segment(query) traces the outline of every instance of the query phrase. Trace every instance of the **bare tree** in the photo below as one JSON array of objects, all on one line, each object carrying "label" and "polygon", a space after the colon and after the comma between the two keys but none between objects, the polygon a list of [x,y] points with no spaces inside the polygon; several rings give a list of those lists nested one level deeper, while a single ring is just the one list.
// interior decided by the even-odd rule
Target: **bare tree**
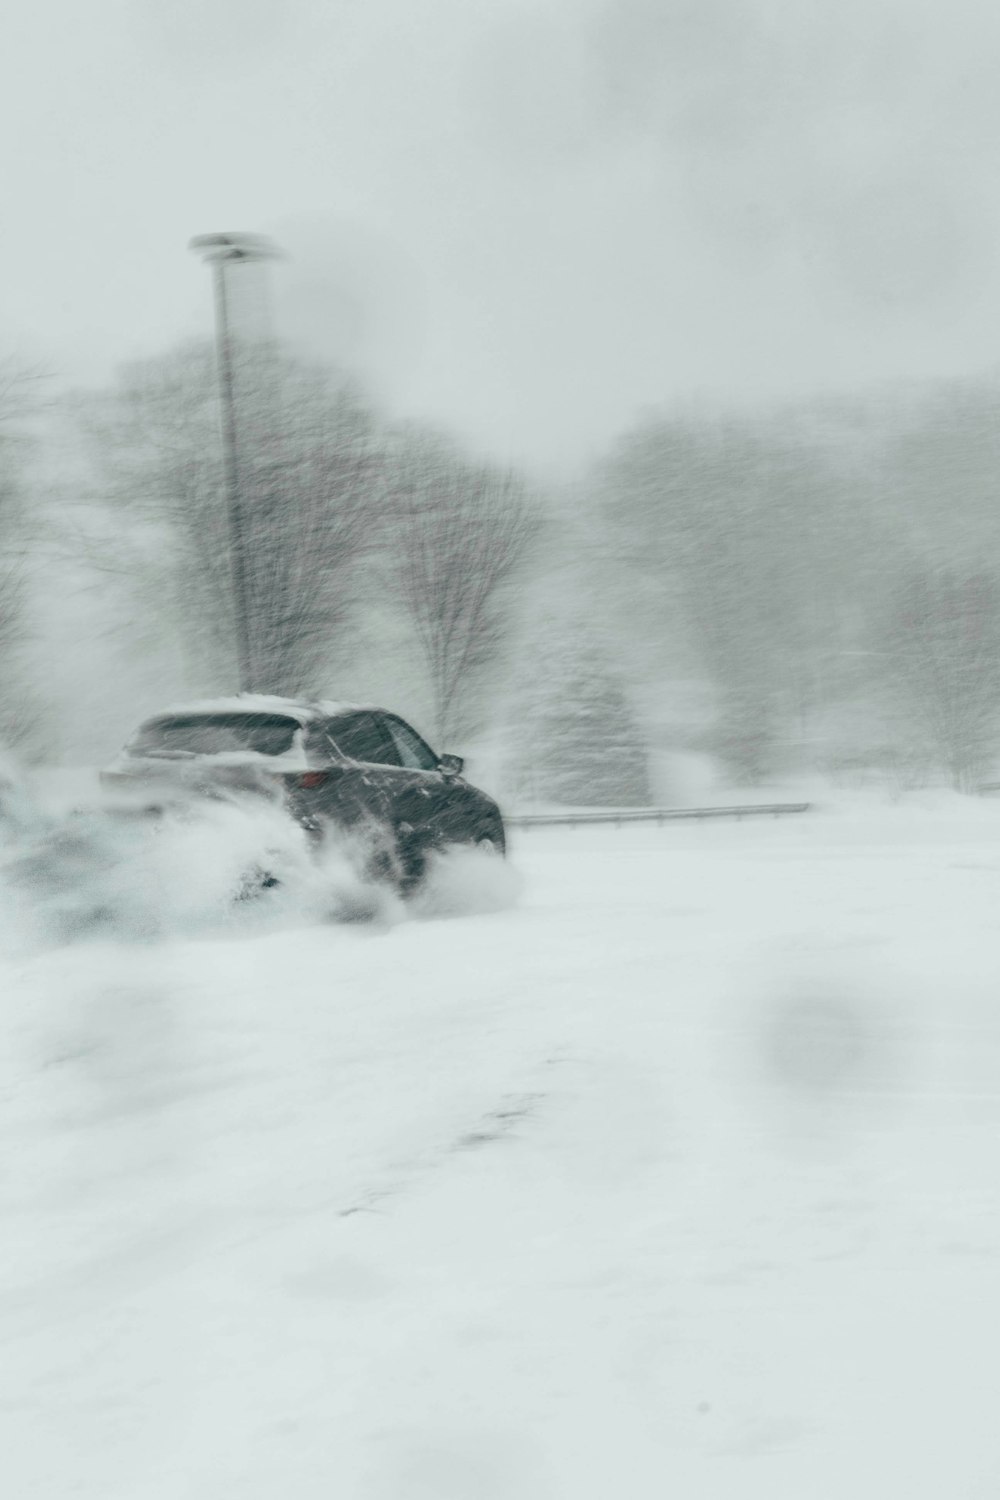
[{"label": "bare tree", "polygon": [[258,688],[267,691],[301,691],[316,687],[336,650],[343,654],[344,642],[336,638],[347,623],[358,592],[361,559],[373,538],[373,524],[385,480],[382,441],[371,412],[352,388],[334,384],[317,370],[288,364],[258,391],[256,403],[247,402],[240,480],[243,500],[251,658]]},{"label": "bare tree", "polygon": [[[255,689],[262,691],[307,692],[321,682],[353,605],[359,559],[367,544],[382,481],[382,454],[373,414],[355,391],[322,369],[267,351],[241,351],[238,373],[239,475],[243,547]],[[197,344],[124,369],[115,388],[81,404],[97,472],[94,494],[115,518],[127,517],[132,524],[126,539],[98,525],[90,553],[99,565],[140,579],[147,599],[153,581],[157,606],[180,628],[191,658],[210,680],[231,680],[234,655],[231,539],[224,506],[214,357],[209,346]]]},{"label": "bare tree", "polygon": [[1000,583],[993,573],[914,569],[896,585],[886,617],[882,657],[887,670],[887,691],[900,710],[904,726],[948,770],[956,790],[971,791],[995,757],[1000,716]]},{"label": "bare tree", "polygon": [[44,751],[44,707],[31,681],[31,672],[23,651],[28,639],[29,572],[34,528],[28,512],[24,463],[29,441],[25,425],[38,409],[44,372],[10,359],[0,363],[0,745],[17,750],[29,744],[38,752]]},{"label": "bare tree", "polygon": [[504,650],[510,603],[509,587],[527,557],[539,523],[522,478],[510,470],[468,461],[443,438],[410,430],[400,437],[388,460],[387,555],[395,597],[410,625],[429,681],[434,730],[441,744],[452,734],[471,729],[475,716],[473,700]]},{"label": "bare tree", "polygon": [[860,486],[841,458],[837,463],[814,437],[788,420],[649,419],[624,436],[602,467],[600,482],[611,550],[627,583],[636,576],[654,580],[660,617],[649,620],[651,632],[681,629],[716,691],[720,711],[714,746],[747,781],[766,772],[776,735],[804,727],[810,712],[828,697],[853,625],[851,610],[866,566]]}]

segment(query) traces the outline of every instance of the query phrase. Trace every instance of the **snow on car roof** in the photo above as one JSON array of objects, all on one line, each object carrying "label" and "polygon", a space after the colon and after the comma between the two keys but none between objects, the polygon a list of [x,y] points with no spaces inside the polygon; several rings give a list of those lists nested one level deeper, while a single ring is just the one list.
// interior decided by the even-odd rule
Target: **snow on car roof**
[{"label": "snow on car roof", "polygon": [[371,707],[366,705],[328,700],[300,700],[271,695],[247,693],[224,698],[206,699],[171,705],[152,717],[157,720],[181,716],[206,714],[217,715],[257,713],[278,714],[294,718],[302,724],[313,719]]}]

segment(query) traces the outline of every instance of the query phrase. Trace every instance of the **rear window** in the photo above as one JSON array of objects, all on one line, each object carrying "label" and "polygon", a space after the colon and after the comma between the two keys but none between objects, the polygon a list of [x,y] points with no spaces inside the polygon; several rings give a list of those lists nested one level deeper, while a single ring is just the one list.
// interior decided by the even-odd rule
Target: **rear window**
[{"label": "rear window", "polygon": [[290,749],[299,726],[298,720],[279,715],[256,714],[236,715],[232,714],[216,715],[201,714],[174,717],[155,721],[141,727],[131,744],[132,753],[171,754],[215,754],[250,752],[271,756],[281,755]]}]

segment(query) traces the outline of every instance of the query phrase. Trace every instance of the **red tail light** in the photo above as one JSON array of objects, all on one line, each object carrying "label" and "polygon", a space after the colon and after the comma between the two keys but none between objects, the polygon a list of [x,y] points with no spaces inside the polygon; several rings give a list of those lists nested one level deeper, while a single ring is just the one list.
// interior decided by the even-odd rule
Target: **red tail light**
[{"label": "red tail light", "polygon": [[314,789],[324,784],[327,779],[328,773],[323,771],[312,771],[301,774],[297,779],[297,784],[300,788],[307,789]]}]

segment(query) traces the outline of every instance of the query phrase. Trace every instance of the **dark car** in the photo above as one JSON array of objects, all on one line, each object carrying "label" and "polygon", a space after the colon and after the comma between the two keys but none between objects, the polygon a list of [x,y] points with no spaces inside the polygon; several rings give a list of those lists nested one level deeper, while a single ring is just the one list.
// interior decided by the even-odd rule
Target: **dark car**
[{"label": "dark car", "polygon": [[150,805],[192,795],[212,796],[256,793],[281,800],[289,812],[320,844],[331,829],[349,830],[367,850],[367,872],[393,879],[405,890],[421,880],[429,852],[455,845],[475,846],[501,854],[505,852],[504,824],[496,802],[463,779],[461,757],[436,754],[410,725],[394,714],[375,708],[242,695],[237,698],[175,707],[145,722],[101,777],[104,788]]}]

